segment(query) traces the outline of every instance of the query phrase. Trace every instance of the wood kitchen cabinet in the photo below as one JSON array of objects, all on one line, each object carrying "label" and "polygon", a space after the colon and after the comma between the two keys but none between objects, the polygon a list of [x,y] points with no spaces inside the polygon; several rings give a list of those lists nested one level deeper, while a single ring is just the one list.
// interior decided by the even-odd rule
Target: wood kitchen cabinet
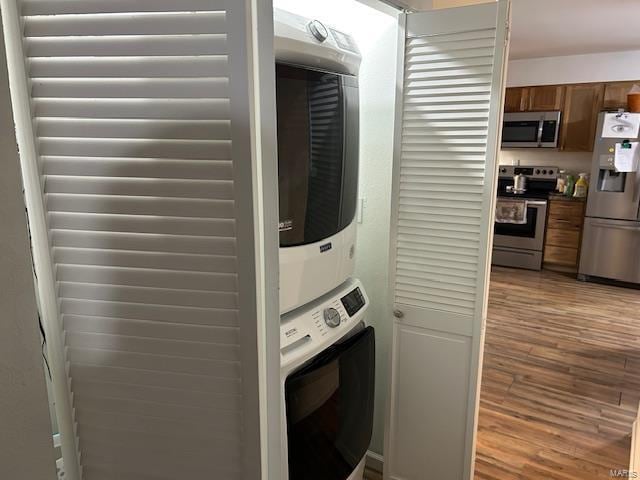
[{"label": "wood kitchen cabinet", "polygon": [[604,99],[602,109],[607,110],[627,109],[627,96],[629,92],[637,82],[614,82],[605,84]]},{"label": "wood kitchen cabinet", "polygon": [[553,111],[562,110],[564,102],[565,92],[565,86],[560,85],[558,86],[542,86],[530,87],[528,93],[528,111]]},{"label": "wood kitchen cabinet", "polygon": [[617,82],[559,85],[533,86],[507,88],[505,94],[505,112],[540,111],[551,111],[560,110],[562,114],[562,123],[559,138],[559,149],[564,151],[583,152],[589,152],[593,151],[599,112],[607,110],[627,109],[627,94],[635,84],[640,85],[640,81],[632,82]]},{"label": "wood kitchen cabinet", "polygon": [[605,86],[602,82],[592,84],[582,84],[568,85],[566,89],[562,120],[560,150],[575,151],[588,152],[593,151],[598,115],[602,108]]},{"label": "wood kitchen cabinet", "polygon": [[551,86],[515,87],[506,89],[505,96],[505,112],[538,111],[551,111],[560,110],[563,108],[565,93],[565,85],[553,85]]},{"label": "wood kitchen cabinet", "polygon": [[586,202],[582,199],[565,198],[561,196],[552,196],[549,201],[549,209],[543,259],[543,268],[553,270],[576,273],[578,268],[580,249]]},{"label": "wood kitchen cabinet", "polygon": [[515,87],[513,88],[507,88],[505,92],[505,112],[516,112],[525,111],[528,106],[528,97],[529,87]]}]

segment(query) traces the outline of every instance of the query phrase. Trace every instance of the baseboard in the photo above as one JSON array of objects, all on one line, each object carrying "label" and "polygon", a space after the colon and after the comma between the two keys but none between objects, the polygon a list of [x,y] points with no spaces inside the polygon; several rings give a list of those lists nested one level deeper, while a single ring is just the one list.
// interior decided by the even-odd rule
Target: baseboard
[{"label": "baseboard", "polygon": [[366,462],[365,460],[366,467],[377,472],[383,472],[384,457],[381,455],[371,451],[367,451],[366,456]]}]

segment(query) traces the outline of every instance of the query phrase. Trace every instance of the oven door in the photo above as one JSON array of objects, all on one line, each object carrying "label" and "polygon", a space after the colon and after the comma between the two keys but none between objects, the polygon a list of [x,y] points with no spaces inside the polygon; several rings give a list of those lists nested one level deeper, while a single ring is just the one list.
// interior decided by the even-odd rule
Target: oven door
[{"label": "oven door", "polygon": [[326,350],[305,367],[289,376],[285,383],[285,394],[288,446],[289,480],[346,480],[364,457],[371,441],[373,419],[375,343],[373,327],[367,327],[349,339]]},{"label": "oven door", "polygon": [[546,221],[547,205],[547,200],[527,200],[527,223],[521,224],[495,223],[494,232],[494,246],[503,247],[507,247],[530,250],[542,251],[543,247]]}]

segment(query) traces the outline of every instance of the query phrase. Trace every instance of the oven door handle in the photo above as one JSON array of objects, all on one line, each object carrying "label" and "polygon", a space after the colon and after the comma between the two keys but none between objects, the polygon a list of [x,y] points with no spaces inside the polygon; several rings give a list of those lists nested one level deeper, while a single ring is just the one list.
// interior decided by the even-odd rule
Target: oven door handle
[{"label": "oven door handle", "polygon": [[527,200],[526,202],[527,206],[531,206],[540,207],[547,206],[547,201],[541,200],[531,201]]}]

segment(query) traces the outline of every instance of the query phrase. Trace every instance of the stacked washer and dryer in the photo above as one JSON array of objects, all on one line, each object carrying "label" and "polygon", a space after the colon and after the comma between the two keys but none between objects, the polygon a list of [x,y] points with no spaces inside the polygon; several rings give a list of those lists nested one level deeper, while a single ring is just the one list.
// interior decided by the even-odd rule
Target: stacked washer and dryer
[{"label": "stacked washer and dryer", "polygon": [[280,10],[275,10],[275,33],[280,233],[281,378],[282,385],[283,463],[284,480],[361,480],[364,468],[364,458],[371,439],[373,418],[375,342],[373,328],[366,325],[364,318],[369,302],[361,282],[353,277],[356,233],[355,219],[357,200],[359,149],[359,114],[358,75],[360,55],[354,40],[348,35],[319,22]]}]

